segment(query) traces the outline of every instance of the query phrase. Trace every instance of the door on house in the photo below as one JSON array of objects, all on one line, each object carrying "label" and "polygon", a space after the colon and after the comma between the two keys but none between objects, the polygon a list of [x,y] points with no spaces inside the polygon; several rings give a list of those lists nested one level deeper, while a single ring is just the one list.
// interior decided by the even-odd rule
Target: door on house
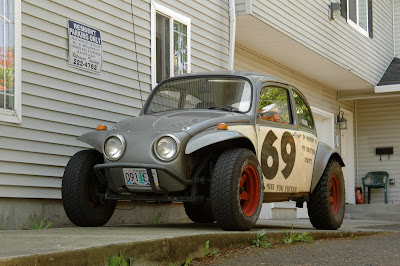
[{"label": "door on house", "polygon": [[[324,142],[334,148],[334,118],[335,118],[334,114],[320,109],[319,108],[311,107],[313,114],[317,133],[319,142]],[[297,208],[297,212],[296,217],[299,219],[304,218],[308,218],[307,205],[308,204],[304,203],[303,208]]]},{"label": "door on house", "polygon": [[355,145],[354,138],[354,123],[353,112],[341,108],[340,111],[344,111],[344,116],[347,120],[347,129],[340,131],[341,137],[341,156],[346,166],[342,168],[343,173],[345,182],[346,194],[346,203],[351,204],[355,204],[355,171],[354,160],[355,156],[354,145]]}]

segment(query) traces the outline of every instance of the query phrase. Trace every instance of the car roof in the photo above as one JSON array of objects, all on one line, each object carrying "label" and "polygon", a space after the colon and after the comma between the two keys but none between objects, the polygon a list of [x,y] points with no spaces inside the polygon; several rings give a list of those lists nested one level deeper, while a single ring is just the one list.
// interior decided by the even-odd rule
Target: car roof
[{"label": "car roof", "polygon": [[193,74],[187,74],[175,76],[170,79],[175,79],[183,77],[209,76],[231,76],[244,77],[248,79],[254,84],[258,82],[275,82],[285,84],[289,84],[289,83],[281,79],[271,75],[254,72],[240,71],[209,71],[205,72],[201,72]]}]

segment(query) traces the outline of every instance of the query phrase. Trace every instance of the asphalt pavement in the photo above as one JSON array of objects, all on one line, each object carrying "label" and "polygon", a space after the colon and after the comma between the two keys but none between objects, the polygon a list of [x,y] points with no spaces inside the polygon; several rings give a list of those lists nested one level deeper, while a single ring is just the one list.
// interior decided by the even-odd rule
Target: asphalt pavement
[{"label": "asphalt pavement", "polygon": [[272,248],[265,249],[261,248],[245,248],[233,250],[198,259],[191,261],[191,265],[195,266],[200,265],[304,265],[395,265],[400,265],[400,232],[386,232],[378,234],[358,237],[354,236],[345,238],[327,239],[314,240],[309,243],[281,244],[272,246]]},{"label": "asphalt pavement", "polygon": [[0,230],[0,265],[48,265],[52,264],[63,265],[106,265],[110,258],[120,256],[125,259],[132,258],[134,264],[142,264],[165,265],[173,262],[178,264],[192,258],[204,256],[205,242],[209,242],[209,249],[218,252],[229,249],[250,246],[257,233],[262,229],[266,229],[268,238],[278,243],[285,235],[285,231],[306,232],[317,239],[321,239],[334,237],[359,236],[395,231],[400,231],[400,222],[368,220],[345,220],[341,228],[335,231],[319,230],[314,230],[308,219],[298,219],[290,221],[260,220],[252,230],[247,232],[230,232],[221,230],[216,224],[209,224],[203,225],[190,223],[186,224],[165,224],[139,225],[116,227],[81,228],[77,227],[34,230]]}]

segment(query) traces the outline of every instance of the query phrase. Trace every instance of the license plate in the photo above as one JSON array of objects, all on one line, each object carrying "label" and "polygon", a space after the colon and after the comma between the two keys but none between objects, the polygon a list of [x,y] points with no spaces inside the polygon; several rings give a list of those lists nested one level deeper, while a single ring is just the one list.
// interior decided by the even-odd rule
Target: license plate
[{"label": "license plate", "polygon": [[[150,180],[148,175],[146,169],[140,168],[123,168],[123,173],[126,185],[148,186],[150,186]],[[154,180],[155,185],[158,186],[158,182],[157,173],[155,169],[151,169],[151,170]]]}]

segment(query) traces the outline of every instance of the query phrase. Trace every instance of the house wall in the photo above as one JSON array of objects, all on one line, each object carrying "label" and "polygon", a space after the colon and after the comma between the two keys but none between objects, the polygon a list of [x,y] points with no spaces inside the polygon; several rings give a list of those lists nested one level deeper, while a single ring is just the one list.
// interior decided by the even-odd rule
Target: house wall
[{"label": "house wall", "polygon": [[[129,116],[137,116],[141,108],[139,86],[137,76],[133,38],[130,1],[120,0],[96,1],[58,0],[48,1],[22,0],[22,125],[0,124],[0,198],[38,198],[61,199],[60,187],[64,168],[70,157],[78,150],[89,147],[75,139],[79,136],[92,130],[99,124],[110,126],[116,122]],[[192,72],[223,69],[228,69],[229,35],[229,10],[228,1],[214,1],[157,1],[161,4],[192,19]],[[68,66],[68,47],[67,18],[89,25],[101,31],[103,44],[103,62],[101,74],[96,74],[80,70]],[[144,100],[151,90],[150,39],[150,1],[133,1],[134,16],[139,64],[140,81]]]},{"label": "house wall", "polygon": [[275,1],[251,0],[245,5],[241,1],[237,1],[237,11],[239,15],[249,13],[262,21],[287,35],[317,53],[332,61],[367,81],[373,84],[377,84],[393,57],[393,7],[391,0],[385,0],[373,1],[373,38],[366,37],[346,22],[346,19],[342,17],[331,21],[328,19],[330,3],[339,1],[326,0],[318,1],[293,1],[279,0]]},{"label": "house wall", "polygon": [[[237,70],[252,71],[270,74],[287,81],[299,89],[306,97],[310,105],[330,113],[337,114],[340,107],[344,108],[350,111],[354,112],[354,104],[352,101],[340,102],[337,101],[337,91],[314,81],[283,66],[279,65],[260,55],[248,50],[244,47],[236,46],[235,51],[235,69]],[[335,129],[335,135],[339,134],[338,129]]]},{"label": "house wall", "polygon": [[[389,98],[365,100],[357,100],[357,107],[356,112],[357,116],[358,162],[358,173],[356,185],[362,187],[362,182],[361,178],[371,171],[387,171],[389,174],[389,178],[395,178],[396,185],[388,185],[388,199],[389,203],[400,203],[400,181],[399,177],[400,173],[400,138],[399,134],[400,130],[400,112],[399,97]],[[384,203],[384,194],[383,189],[371,189],[371,203]],[[387,155],[382,155],[382,159],[380,162],[380,156],[376,154],[375,149],[378,147],[394,147],[394,153],[389,159]],[[366,196],[364,191],[364,201]]]}]

